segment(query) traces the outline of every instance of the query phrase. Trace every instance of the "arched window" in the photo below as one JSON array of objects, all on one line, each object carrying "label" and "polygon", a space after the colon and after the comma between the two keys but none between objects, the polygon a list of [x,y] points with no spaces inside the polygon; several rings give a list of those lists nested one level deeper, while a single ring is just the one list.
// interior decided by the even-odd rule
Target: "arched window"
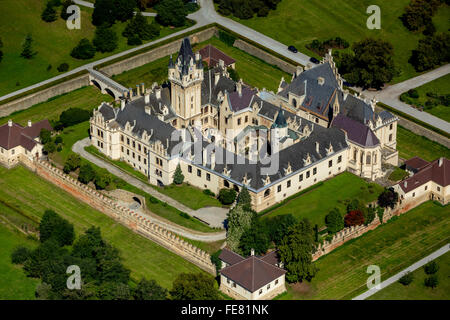
[{"label": "arched window", "polygon": [[264,197],[268,197],[270,194],[270,189],[267,189],[264,193]]},{"label": "arched window", "polygon": [[370,164],[371,162],[371,158],[370,154],[366,156],[366,164]]},{"label": "arched window", "polygon": [[297,107],[297,100],[295,99],[293,99],[292,103],[295,108]]},{"label": "arched window", "polygon": [[229,188],[230,186],[229,182],[226,180],[224,180],[224,187]]}]

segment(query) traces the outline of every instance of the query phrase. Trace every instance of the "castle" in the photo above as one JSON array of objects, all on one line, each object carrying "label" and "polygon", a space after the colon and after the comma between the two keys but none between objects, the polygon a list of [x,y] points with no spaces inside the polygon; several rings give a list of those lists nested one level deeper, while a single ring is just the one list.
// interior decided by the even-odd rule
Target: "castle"
[{"label": "castle", "polygon": [[100,151],[112,159],[124,161],[147,176],[150,183],[162,186],[171,184],[176,167],[180,165],[186,181],[192,185],[218,193],[221,188],[233,188],[238,191],[245,185],[251,194],[253,209],[260,211],[316,183],[330,178],[346,170],[365,178],[374,180],[384,175],[382,163],[397,165],[396,136],[398,118],[387,111],[375,112],[375,101],[366,101],[344,90],[343,81],[329,52],[318,67],[298,67],[289,84],[282,78],[277,93],[260,90],[232,80],[223,61],[204,72],[201,53],[194,53],[187,37],[182,42],[177,58],[168,60],[168,83],[161,85],[155,84],[150,88],[139,85],[136,94],[132,93],[121,101],[120,109],[104,102],[95,110],[90,121],[91,143]]}]

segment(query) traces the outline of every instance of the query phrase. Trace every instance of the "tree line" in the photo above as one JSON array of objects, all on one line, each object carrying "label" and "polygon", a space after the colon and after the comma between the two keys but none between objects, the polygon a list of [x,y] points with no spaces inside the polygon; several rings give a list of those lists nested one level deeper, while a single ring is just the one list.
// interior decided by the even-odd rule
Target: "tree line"
[{"label": "tree line", "polygon": [[255,16],[255,13],[259,17],[266,17],[271,10],[276,10],[278,4],[282,0],[214,0],[214,3],[218,4],[218,12],[226,16],[231,14],[238,18],[243,19],[249,19]]}]

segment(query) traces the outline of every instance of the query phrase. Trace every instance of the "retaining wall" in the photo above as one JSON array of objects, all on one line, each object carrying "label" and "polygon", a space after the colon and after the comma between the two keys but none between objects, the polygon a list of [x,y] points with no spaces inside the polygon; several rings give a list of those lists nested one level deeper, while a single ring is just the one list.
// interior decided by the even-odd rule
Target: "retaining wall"
[{"label": "retaining wall", "polygon": [[215,276],[216,272],[215,265],[211,263],[210,256],[208,253],[196,247],[180,238],[175,234],[167,230],[150,219],[125,207],[119,205],[114,201],[95,190],[81,183],[57,168],[51,166],[51,164],[45,161],[38,160],[34,162],[24,162],[24,164],[34,171],[40,176],[61,188],[72,195],[76,198],[88,204],[97,210],[107,215],[137,233],[157,243]]}]

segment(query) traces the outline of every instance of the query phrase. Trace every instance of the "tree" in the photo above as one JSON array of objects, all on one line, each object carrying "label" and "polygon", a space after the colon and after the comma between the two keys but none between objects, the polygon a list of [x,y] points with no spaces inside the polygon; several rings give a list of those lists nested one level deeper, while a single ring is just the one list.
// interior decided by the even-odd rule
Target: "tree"
[{"label": "tree", "polygon": [[385,208],[389,207],[392,209],[394,208],[398,201],[398,193],[396,192],[392,189],[385,189],[379,196],[377,201],[379,206]]},{"label": "tree", "polygon": [[228,72],[230,77],[233,81],[238,82],[240,79],[240,77],[237,71],[234,69],[230,67],[228,67],[227,69],[227,73]]},{"label": "tree", "polygon": [[359,42],[355,42],[352,47],[353,54],[343,54],[338,62],[339,70],[346,80],[351,83],[366,88],[381,88],[385,83],[390,82],[397,73],[393,58],[393,46],[388,42],[378,39],[367,38]]},{"label": "tree", "polygon": [[447,32],[443,33],[439,33],[429,36],[419,40],[418,48],[412,51],[412,54],[408,62],[413,65],[416,71],[420,72],[434,68],[442,64],[450,62],[450,33]]},{"label": "tree", "polygon": [[287,214],[283,215],[280,215],[266,219],[265,220],[266,227],[270,240],[274,242],[277,246],[280,244],[284,237],[284,236],[288,234],[289,228],[297,224],[298,222],[292,214]]},{"label": "tree", "polygon": [[69,67],[68,63],[61,63],[57,68],[58,71],[60,72],[64,72],[68,71]]},{"label": "tree", "polygon": [[353,210],[346,214],[346,215],[344,218],[345,226],[348,227],[352,226],[356,226],[364,224],[364,216],[362,211],[360,210]]},{"label": "tree", "polygon": [[439,283],[437,275],[432,275],[430,276],[425,278],[424,281],[425,286],[428,287],[434,288],[437,287],[438,283]]},{"label": "tree", "polygon": [[61,123],[63,127],[67,127],[75,125],[79,123],[84,122],[89,120],[91,116],[91,112],[90,111],[78,108],[69,108],[61,113],[59,118],[59,122]]},{"label": "tree", "polygon": [[227,205],[231,204],[235,201],[236,197],[236,192],[234,189],[222,188],[219,192],[218,199],[222,204]]},{"label": "tree", "polygon": [[128,285],[123,283],[108,282],[104,282],[99,288],[97,295],[100,299],[105,300],[129,300],[131,297],[131,291]]},{"label": "tree", "polygon": [[41,15],[42,20],[46,22],[52,22],[57,20],[57,15],[56,11],[53,7],[51,3],[52,2],[47,2],[46,6],[44,10]]},{"label": "tree", "polygon": [[219,299],[218,289],[217,291],[215,279],[211,276],[204,273],[182,273],[174,280],[172,288],[170,292],[172,299],[177,300],[215,300]]},{"label": "tree", "polygon": [[31,250],[26,247],[19,245],[21,246],[16,247],[12,253],[11,256],[11,262],[14,264],[22,264],[29,258]]},{"label": "tree", "polygon": [[133,296],[135,300],[164,300],[168,299],[168,291],[164,288],[159,285],[155,280],[147,280],[144,278],[142,278],[135,289],[133,291]]},{"label": "tree", "polygon": [[39,136],[41,144],[45,144],[50,141],[51,141],[51,131],[48,130],[43,128],[44,129],[41,129]]},{"label": "tree", "polygon": [[325,222],[327,227],[327,230],[329,234],[333,234],[340,231],[344,228],[344,220],[338,208],[334,208],[325,218]]},{"label": "tree", "polygon": [[64,172],[67,173],[68,173],[75,170],[79,168],[81,164],[81,159],[79,155],[75,153],[73,153],[69,155],[65,163],[64,168]]},{"label": "tree", "polygon": [[182,172],[180,164],[178,164],[174,173],[173,182],[174,183],[178,185],[182,184],[184,180],[184,176]]},{"label": "tree", "polygon": [[[3,53],[3,52],[4,51],[0,50],[0,63],[2,61]],[[2,49],[3,47],[3,43],[0,37],[0,49]]]},{"label": "tree", "polygon": [[116,19],[115,14],[115,6],[114,1],[108,0],[96,0],[94,10],[92,16],[92,24],[96,26],[99,26],[104,24],[108,26],[110,26],[114,23]]},{"label": "tree", "polygon": [[123,0],[113,0],[115,11],[114,9],[115,19],[124,22],[132,18],[134,14],[134,11],[137,5],[137,1]]},{"label": "tree", "polygon": [[157,5],[155,7],[157,14],[156,21],[165,26],[171,26],[180,27],[185,25],[187,13],[184,4],[182,0],[163,0]]},{"label": "tree", "polygon": [[76,47],[72,49],[71,54],[71,56],[77,59],[84,59],[82,60],[93,58],[95,54],[95,48],[87,38],[82,38]]},{"label": "tree", "polygon": [[239,248],[241,253],[245,256],[250,255],[252,249],[254,249],[256,255],[262,255],[266,253],[269,247],[269,236],[264,224],[254,217],[250,227],[245,230],[242,235],[239,242]]},{"label": "tree", "polygon": [[94,179],[94,183],[97,189],[103,190],[104,189],[112,182],[112,178],[110,173],[105,169],[101,169],[96,171]]},{"label": "tree", "polygon": [[245,207],[246,208],[251,209],[251,197],[248,190],[246,186],[243,186],[237,198],[237,203]]},{"label": "tree", "polygon": [[93,41],[93,45],[95,46],[96,50],[102,52],[102,53],[107,52],[111,52],[115,50],[117,48],[118,44],[118,39],[117,35],[114,30],[113,30],[105,25],[104,25],[97,27]]},{"label": "tree", "polygon": [[71,14],[72,13],[67,13],[67,11],[68,7],[74,4],[72,1],[73,0],[65,0],[62,5],[62,7],[60,15],[63,20],[67,20]]},{"label": "tree", "polygon": [[290,282],[301,282],[304,280],[310,281],[316,274],[318,270],[312,262],[312,254],[315,249],[313,230],[310,223],[307,219],[302,219],[297,225],[290,227],[288,234],[284,238],[278,248],[279,250],[279,255],[287,271],[286,280]]},{"label": "tree", "polygon": [[434,261],[432,261],[430,262],[424,266],[424,270],[427,275],[431,275],[436,273],[439,269],[439,265]]},{"label": "tree", "polygon": [[31,34],[27,34],[27,35],[24,42],[22,46],[22,49],[21,56],[27,59],[31,59],[33,57],[38,53],[34,51],[33,52],[32,43],[33,41],[32,36]]},{"label": "tree", "polygon": [[80,171],[78,176],[78,180],[83,183],[86,184],[87,184],[95,178],[95,172],[91,165],[87,163],[82,165],[81,164]]},{"label": "tree", "polygon": [[227,243],[231,250],[236,252],[240,252],[239,246],[242,234],[249,228],[252,222],[255,213],[244,209],[243,206],[238,205],[228,212],[227,216],[228,224],[227,239]]},{"label": "tree", "polygon": [[46,210],[42,218],[39,227],[40,239],[41,243],[53,238],[60,246],[70,245],[73,243],[75,236],[74,229],[73,225],[66,220],[59,216],[58,214],[51,210]]},{"label": "tree", "polygon": [[56,150],[56,146],[54,142],[54,141],[51,141],[51,140],[44,144],[43,150],[48,154],[51,154],[55,152]]},{"label": "tree", "polygon": [[399,279],[399,283],[400,283],[405,286],[407,286],[412,282],[414,278],[412,273],[408,271]]}]

